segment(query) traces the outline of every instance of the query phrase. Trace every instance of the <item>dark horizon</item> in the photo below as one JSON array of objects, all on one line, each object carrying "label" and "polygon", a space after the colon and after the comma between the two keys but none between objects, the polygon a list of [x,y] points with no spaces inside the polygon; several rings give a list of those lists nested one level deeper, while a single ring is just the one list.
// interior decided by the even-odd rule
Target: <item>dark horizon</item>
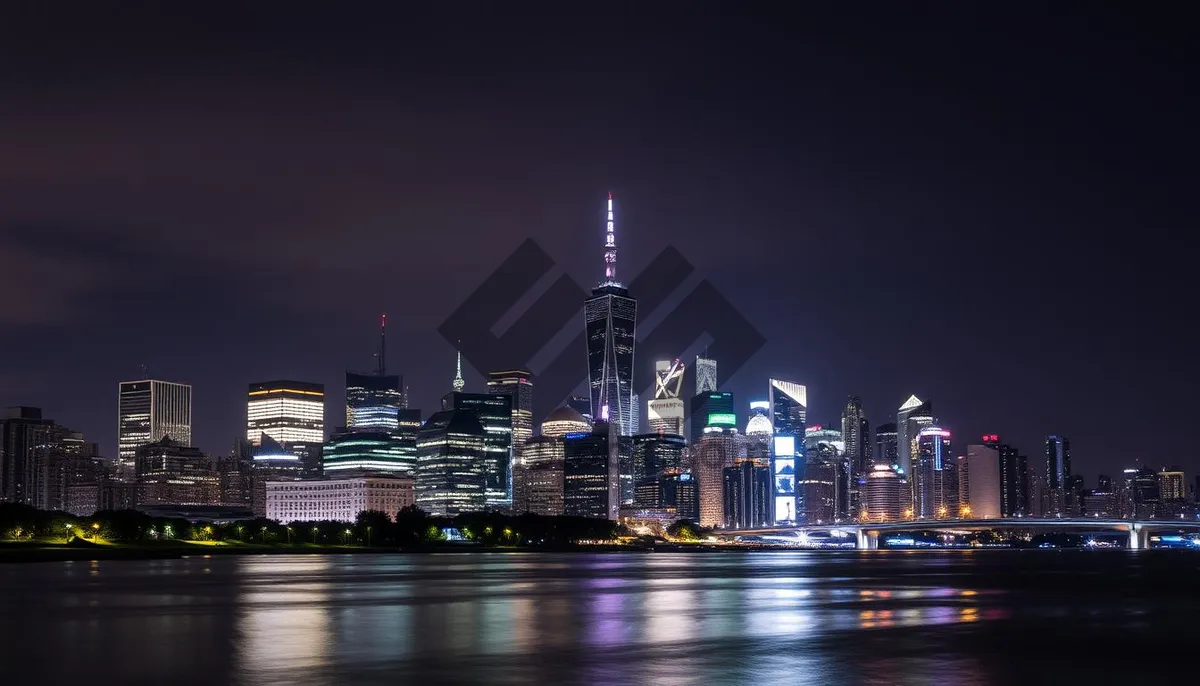
[{"label": "dark horizon", "polygon": [[[717,375],[737,400],[740,424],[772,375],[808,386],[810,425],[838,421],[847,394],[861,396],[873,431],[912,393],[933,404],[957,451],[987,432],[1017,446],[1039,470],[1047,433],[1070,437],[1073,468],[1094,488],[1098,472],[1116,476],[1135,461],[1200,471],[1190,437],[1200,367],[1173,322],[1187,313],[1186,249],[1175,242],[1197,223],[1191,165],[1197,151],[1196,49],[1180,10],[1081,4],[1023,8],[927,3],[753,13],[694,4],[496,7],[482,4],[355,13],[289,5],[48,9],[32,3],[0,9],[0,150],[0,288],[0,405],[32,405],[115,455],[117,383],[146,376],[193,384],[193,443],[221,455],[245,429],[245,391],[251,381],[287,377],[326,385],[326,432],[339,425],[345,372],[373,369],[380,312],[389,314],[388,368],[411,388],[411,405],[431,414],[454,374],[454,351],[436,328],[524,239],[534,238],[565,273],[589,288],[602,277],[603,201],[613,191],[623,275],[637,274],[662,249],[674,245],[761,332],[767,343],[732,379]],[[468,391],[483,389],[485,371],[464,366]],[[639,311],[639,330],[654,326],[655,315]],[[638,361],[665,353],[638,348]]]}]

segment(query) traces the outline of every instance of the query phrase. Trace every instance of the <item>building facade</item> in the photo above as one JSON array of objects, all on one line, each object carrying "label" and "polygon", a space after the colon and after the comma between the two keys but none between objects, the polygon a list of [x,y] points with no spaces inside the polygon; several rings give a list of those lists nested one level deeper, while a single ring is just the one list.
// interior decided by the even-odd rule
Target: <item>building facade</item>
[{"label": "building facade", "polygon": [[1075,495],[1073,491],[1069,441],[1065,436],[1051,435],[1046,438],[1045,446],[1046,468],[1046,485],[1048,500],[1045,516],[1073,517],[1076,510]]},{"label": "building facade", "polygon": [[355,522],[360,513],[366,511],[383,512],[394,521],[399,510],[415,504],[413,477],[376,475],[339,479],[266,482],[266,518],[287,522],[339,521],[350,523]]},{"label": "building facade", "polygon": [[418,434],[417,461],[414,489],[416,505],[429,514],[441,516],[455,516],[462,513],[483,511],[487,504],[485,452],[485,430],[475,412],[462,410],[443,410],[432,415],[424,424]]},{"label": "building facade", "polygon": [[904,474],[911,474],[913,466],[913,442],[922,423],[920,419],[915,422],[909,421],[913,418],[929,418],[928,424],[932,424],[932,408],[931,403],[920,400],[916,395],[912,395],[898,408],[896,425],[897,429],[897,463]]},{"label": "building facade", "polygon": [[442,409],[473,412],[484,430],[484,463],[486,490],[486,500],[489,507],[505,509],[512,506],[512,479],[511,470],[513,450],[512,404],[513,398],[509,394],[471,393],[456,391],[445,395]]},{"label": "building facade", "polygon": [[199,450],[165,437],[156,442],[140,446],[135,453],[136,477],[136,505],[139,509],[184,506],[217,506],[221,504],[220,479],[209,457]]},{"label": "building facade", "polygon": [[724,503],[725,471],[745,456],[741,437],[736,428],[715,426],[708,426],[700,441],[691,446],[693,472],[697,483],[699,499],[699,524],[706,527],[719,527],[724,525],[725,521]]},{"label": "building facade", "polygon": [[802,495],[798,488],[799,482],[804,479],[807,402],[807,391],[805,386],[792,382],[770,379],[768,388],[769,416],[773,429],[772,448],[772,465],[774,501],[773,510],[776,524],[798,523],[803,504],[799,502]]},{"label": "building facade", "polygon": [[630,454],[632,450],[629,437],[622,437],[616,424],[597,420],[589,433],[569,434],[563,437],[564,447],[564,515],[616,520],[619,516],[621,501],[620,467],[622,442],[628,444]]},{"label": "building facade", "polygon": [[190,385],[151,379],[121,382],[118,391],[118,435],[117,478],[131,483],[136,480],[136,452],[139,447],[168,437],[182,445],[191,445],[191,426],[192,390]]},{"label": "building facade", "polygon": [[564,443],[561,437],[541,435],[528,439],[513,470],[514,492],[513,511],[518,514],[527,512],[540,515],[551,516],[563,514],[564,470]]},{"label": "building facade", "polygon": [[1002,498],[1001,458],[999,449],[993,446],[978,444],[967,445],[965,461],[960,479],[960,492],[964,506],[969,508],[970,517],[980,519],[997,519],[1003,517]]},{"label": "building facade", "polygon": [[769,466],[757,466],[752,460],[743,460],[738,464],[724,469],[723,495],[724,499],[723,508],[724,518],[722,526],[726,528],[743,529],[769,526],[774,522],[771,511],[772,499],[771,474]]}]

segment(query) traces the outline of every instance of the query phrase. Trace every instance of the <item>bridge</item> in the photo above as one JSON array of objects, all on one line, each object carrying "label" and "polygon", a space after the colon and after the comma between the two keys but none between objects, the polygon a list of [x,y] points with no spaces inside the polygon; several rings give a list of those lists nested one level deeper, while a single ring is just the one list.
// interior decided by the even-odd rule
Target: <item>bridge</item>
[{"label": "bridge", "polygon": [[830,533],[839,532],[854,535],[858,549],[878,549],[880,535],[892,533],[935,531],[963,533],[967,532],[998,529],[1029,529],[1069,533],[1087,531],[1128,532],[1129,549],[1143,549],[1148,547],[1151,532],[1192,532],[1200,534],[1200,520],[1131,520],[1092,518],[1003,518],[998,519],[912,520],[897,522],[825,524],[819,525],[800,525],[717,531],[716,536],[727,538],[750,535]]}]

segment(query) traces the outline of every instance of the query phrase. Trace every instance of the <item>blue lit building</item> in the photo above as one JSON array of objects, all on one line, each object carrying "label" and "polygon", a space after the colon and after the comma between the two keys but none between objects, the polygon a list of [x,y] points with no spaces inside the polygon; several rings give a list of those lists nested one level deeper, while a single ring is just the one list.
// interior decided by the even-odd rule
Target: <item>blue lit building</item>
[{"label": "blue lit building", "polygon": [[584,313],[591,414],[595,421],[610,421],[615,423],[621,436],[630,436],[635,433],[633,379],[637,302],[616,278],[617,247],[615,241],[612,197],[610,192],[607,207],[605,258],[605,277],[585,302]]},{"label": "blue lit building", "polygon": [[771,459],[774,497],[773,514],[776,523],[796,523],[802,508],[797,486],[803,475],[806,454],[804,446],[807,405],[807,392],[805,386],[793,382],[769,379],[769,415],[773,431]]},{"label": "blue lit building", "polygon": [[433,414],[418,432],[415,496],[416,505],[428,513],[441,516],[453,516],[463,513],[486,510],[485,430],[475,412],[462,410],[446,410]]}]

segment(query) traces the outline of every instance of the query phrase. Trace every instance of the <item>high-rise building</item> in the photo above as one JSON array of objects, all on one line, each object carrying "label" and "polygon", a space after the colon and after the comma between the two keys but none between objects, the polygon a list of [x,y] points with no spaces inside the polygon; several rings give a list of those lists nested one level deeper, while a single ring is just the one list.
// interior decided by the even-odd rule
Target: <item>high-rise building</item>
[{"label": "high-rise building", "polygon": [[1000,509],[1001,517],[1028,517],[1036,514],[1031,506],[1031,476],[1028,469],[1028,460],[1017,449],[1002,442],[997,434],[984,434],[981,440],[982,445],[996,450],[998,454],[1000,487]]},{"label": "high-rise building", "polygon": [[629,437],[619,436],[617,426],[599,419],[594,424],[591,432],[586,434],[569,434],[563,437],[564,447],[564,515],[611,519],[615,521],[619,515],[621,503],[620,461],[623,444],[632,452]]},{"label": "high-rise building", "polygon": [[716,392],[718,388],[717,365],[716,360],[705,357],[697,356],[695,362],[695,395],[700,395],[704,393]]},{"label": "high-rise building", "polygon": [[844,452],[850,463],[852,476],[856,478],[860,475],[868,473],[872,457],[872,443],[869,425],[859,396],[850,395],[843,410],[841,426],[842,438],[845,444]]},{"label": "high-rise building", "polygon": [[220,506],[220,480],[209,457],[196,448],[183,445],[177,441],[164,437],[158,441],[141,446],[136,450],[135,463],[137,490],[137,508],[145,508],[179,506]]},{"label": "high-rise building", "polygon": [[844,498],[839,498],[839,487],[842,473],[839,469],[841,459],[836,448],[828,443],[821,443],[813,449],[807,450],[805,458],[806,466],[802,478],[798,479],[799,505],[800,519],[807,524],[822,524],[841,519],[844,512],[839,508],[839,500],[844,501]]},{"label": "high-rise building", "polygon": [[324,426],[324,389],[323,384],[285,380],[249,384],[247,399],[247,422],[246,439],[254,446],[261,446],[263,436],[267,436],[283,447],[285,451],[294,455],[312,472],[319,458],[320,447],[325,439]]},{"label": "high-rise building", "polygon": [[359,475],[372,473],[411,476],[415,473],[417,458],[415,441],[405,441],[398,432],[384,432],[355,431],[333,434],[324,445],[321,456],[324,475],[330,476]]},{"label": "high-rise building", "polygon": [[1003,516],[1002,503],[1001,454],[998,446],[994,442],[990,445],[975,444],[968,445],[964,468],[965,478],[960,474],[960,484],[965,484],[965,488],[960,488],[960,496],[965,507],[969,507],[969,517],[977,519],[997,519]]},{"label": "high-rise building", "polygon": [[541,432],[543,436],[560,437],[575,433],[590,433],[592,429],[592,422],[572,407],[568,405],[557,409],[551,412],[542,423]]},{"label": "high-rise building", "polygon": [[455,391],[446,395],[443,400],[443,410],[461,410],[473,412],[485,431],[484,446],[484,462],[487,506],[504,508],[511,507],[512,407],[513,398],[506,394],[481,394]]},{"label": "high-rise building", "polygon": [[633,385],[634,353],[636,338],[636,301],[616,278],[617,247],[615,240],[612,197],[610,192],[607,207],[605,253],[605,279],[592,290],[592,296],[586,300],[584,311],[591,407],[591,414],[595,419],[614,422],[621,436],[631,436],[635,431],[633,424]]},{"label": "high-rise building", "polygon": [[520,460],[513,468],[514,494],[513,511],[518,514],[526,512],[548,516],[563,515],[564,463],[564,443],[561,436],[540,435],[529,438],[522,450]]},{"label": "high-rise building", "polygon": [[686,442],[683,436],[659,433],[637,434],[632,439],[632,471],[634,487],[634,507],[640,510],[661,509],[668,507],[665,503],[663,480],[680,474],[683,454],[686,449]]},{"label": "high-rise building", "polygon": [[1160,501],[1165,503],[1172,502],[1181,502],[1185,500],[1187,494],[1185,484],[1185,474],[1179,466],[1163,467],[1157,476]]},{"label": "high-rise building", "polygon": [[716,527],[723,526],[725,521],[724,504],[724,470],[734,465],[742,453],[742,438],[736,428],[710,425],[699,442],[694,443],[691,451],[694,476],[698,484],[700,505],[700,525],[708,527]]},{"label": "high-rise building", "polygon": [[118,453],[117,473],[120,480],[130,482],[136,481],[136,451],[138,447],[155,442],[167,437],[185,446],[191,444],[191,418],[192,390],[190,385],[150,379],[121,382],[119,386],[118,417]]},{"label": "high-rise building", "polygon": [[862,507],[858,515],[861,521],[876,522],[887,522],[898,521],[904,517],[906,496],[909,491],[909,487],[894,465],[876,463],[865,477],[861,502]]},{"label": "high-rise building", "polygon": [[401,375],[387,375],[386,360],[386,313],[381,316],[380,339],[380,349],[376,356],[376,368],[374,374],[346,373],[346,431],[389,432],[396,430],[398,412],[407,407],[407,399],[403,389],[403,379]]},{"label": "high-rise building", "polygon": [[738,464],[724,469],[723,502],[724,520],[722,525],[726,528],[743,529],[762,527],[772,525],[771,506],[772,493],[770,468],[766,466],[757,466],[752,460],[743,460]]},{"label": "high-rise building", "polygon": [[1046,476],[1046,486],[1049,498],[1049,506],[1045,512],[1045,516],[1071,516],[1075,508],[1071,485],[1072,479],[1069,441],[1065,436],[1051,435],[1046,438],[1045,453],[1047,469]]},{"label": "high-rise building", "polygon": [[680,396],[684,374],[684,367],[680,361],[661,360],[656,362],[655,389],[654,398],[647,403],[647,412],[649,431],[656,433],[670,434],[682,436],[684,432],[684,403]]},{"label": "high-rise building", "polygon": [[397,425],[398,412],[405,407],[405,398],[402,389],[402,377],[398,375],[370,375],[347,372],[345,376],[346,382],[346,428],[350,431],[394,431]]},{"label": "high-rise building", "polygon": [[1155,517],[1158,513],[1162,499],[1159,484],[1158,474],[1149,467],[1141,467],[1134,472],[1132,476],[1131,492],[1135,519],[1147,519]]},{"label": "high-rise building", "polygon": [[483,511],[487,503],[485,455],[485,429],[475,411],[450,409],[434,413],[421,428],[418,435],[418,458],[415,482],[415,500],[418,507],[431,514],[442,516],[454,516],[462,513]]},{"label": "high-rise building", "polygon": [[[914,417],[923,418],[932,416],[932,408],[931,403],[920,400],[916,395],[911,395],[900,407],[897,412],[897,433],[898,463],[902,472],[906,474],[912,474],[913,440],[919,430],[920,421],[917,422],[918,427],[913,427],[909,420]],[[927,423],[932,425],[932,419]]]},{"label": "high-rise building", "polygon": [[913,506],[916,519],[954,518],[958,516],[958,480],[955,471],[956,462],[951,452],[950,432],[933,426],[922,429],[917,436],[917,458],[913,473]]},{"label": "high-rise building", "polygon": [[37,454],[48,441],[55,424],[52,420],[44,419],[40,408],[16,406],[7,408],[0,423],[0,502],[8,502],[34,505],[40,488],[40,471],[37,466]]},{"label": "high-rise building", "polygon": [[494,395],[507,395],[511,397],[511,441],[513,460],[517,458],[526,443],[533,435],[533,415],[532,396],[533,392],[532,373],[523,369],[508,370],[489,372],[487,380],[488,392]]},{"label": "high-rise building", "polygon": [[736,415],[733,394],[729,392],[707,392],[692,398],[690,425],[692,434],[690,438],[692,443],[699,441],[705,434],[704,430],[710,426],[725,427],[736,427]]},{"label": "high-rise building", "polygon": [[895,466],[899,466],[898,432],[896,423],[884,423],[875,428],[875,451],[873,457],[873,463]]},{"label": "high-rise building", "polygon": [[773,430],[772,447],[772,466],[774,499],[773,510],[776,523],[797,523],[803,504],[798,502],[802,495],[798,488],[798,482],[804,478],[805,454],[805,427],[807,408],[807,391],[805,386],[792,382],[769,379],[769,415]]},{"label": "high-rise building", "polygon": [[759,466],[770,466],[771,440],[773,429],[769,416],[770,405],[769,401],[755,401],[750,403],[749,419],[745,429],[745,438],[747,458],[753,460]]}]

